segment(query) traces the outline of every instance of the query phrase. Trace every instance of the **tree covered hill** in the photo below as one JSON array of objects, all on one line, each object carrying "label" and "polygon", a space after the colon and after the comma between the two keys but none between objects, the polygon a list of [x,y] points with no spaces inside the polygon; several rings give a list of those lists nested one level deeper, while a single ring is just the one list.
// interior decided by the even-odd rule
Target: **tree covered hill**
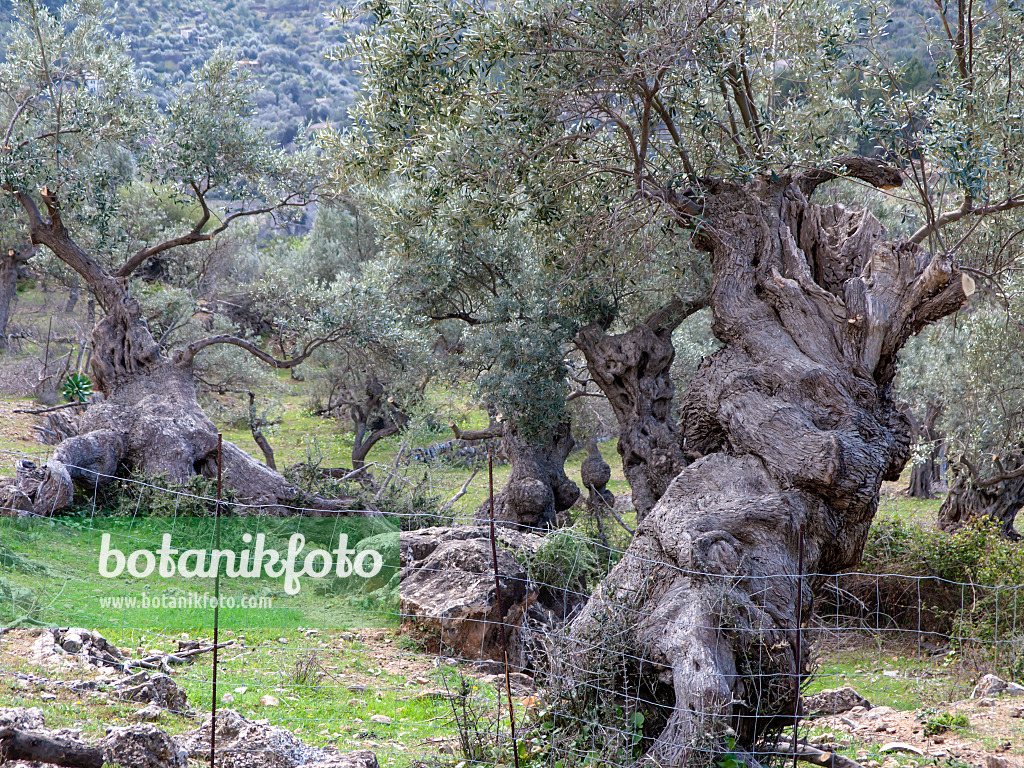
[{"label": "tree covered hill", "polygon": [[[257,124],[283,145],[289,145],[304,125],[345,122],[360,81],[353,62],[328,61],[326,54],[343,40],[349,30],[334,23],[328,14],[341,3],[334,0],[116,0],[107,0],[113,19],[112,32],[128,39],[140,73],[154,84],[158,101],[166,104],[173,88],[189,78],[191,71],[221,45],[229,47],[257,79],[261,86],[256,95]],[[921,21],[936,14],[936,4],[929,0],[893,0],[887,47],[895,59],[910,63],[901,85],[908,89],[927,85],[935,75]],[[0,0],[0,40],[4,36],[12,11],[12,0]],[[64,0],[38,0],[55,12]]]},{"label": "tree covered hill", "polygon": [[[325,54],[342,40],[346,31],[326,15],[340,4],[331,0],[120,0],[116,3],[107,0],[113,19],[112,32],[126,37],[141,74],[153,83],[158,100],[166,104],[174,87],[190,77],[191,70],[207,59],[218,46],[228,46],[261,83],[256,95],[257,123],[282,144],[289,145],[303,125],[344,121],[359,83],[353,64],[328,61]],[[11,0],[0,0],[0,38],[7,28],[12,11]],[[56,12],[62,0],[44,0],[40,2]]]}]

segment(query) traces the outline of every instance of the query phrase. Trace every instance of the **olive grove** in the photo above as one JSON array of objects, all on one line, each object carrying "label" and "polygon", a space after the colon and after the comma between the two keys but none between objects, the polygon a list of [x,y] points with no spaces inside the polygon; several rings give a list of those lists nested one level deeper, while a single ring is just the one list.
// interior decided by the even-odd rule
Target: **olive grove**
[{"label": "olive grove", "polygon": [[[486,286],[508,270],[498,254],[471,242],[480,233],[515,233],[519,264],[529,259],[544,282],[545,310],[559,332],[521,338],[520,345],[577,342],[619,420],[623,461],[642,518],[631,547],[568,629],[579,695],[599,703],[613,690],[646,711],[652,764],[697,765],[730,728],[748,765],[755,765],[757,745],[793,717],[808,650],[797,653],[796,626],[811,603],[816,576],[801,582],[796,573],[833,574],[858,563],[883,480],[896,480],[911,456],[911,425],[892,392],[901,350],[912,336],[961,308],[991,274],[990,251],[973,247],[994,219],[1024,204],[1020,181],[1020,9],[1000,0],[977,12],[962,0],[921,21],[937,58],[938,83],[929,91],[899,89],[905,63],[888,60],[880,45],[889,13],[882,3],[856,9],[825,2],[537,2],[490,6],[469,2],[370,3],[368,26],[339,56],[357,56],[363,65],[364,88],[351,130],[327,137],[339,186],[368,190],[384,249],[403,270],[447,249],[434,243],[447,231],[467,232],[473,283]],[[665,371],[672,363],[671,331],[680,316],[707,306],[720,348],[702,363],[674,413]],[[421,285],[452,307],[435,316],[485,326],[468,292],[445,269],[422,276]],[[905,234],[890,235],[867,206],[842,203],[870,199],[855,187],[876,189],[903,204],[911,223]],[[602,657],[602,640],[613,635],[620,645],[614,653],[637,662],[619,666]],[[535,445],[558,440],[558,426],[549,422],[531,435]],[[502,388],[511,397],[533,383],[515,382]]]},{"label": "olive grove", "polygon": [[[195,359],[205,350],[225,345],[241,349],[275,368],[292,368],[325,344],[347,337],[352,327],[335,321],[323,299],[293,303],[283,333],[288,342],[284,359],[275,357],[249,338],[226,332],[199,336],[170,349],[170,332],[155,336],[137,295],[141,272],[166,269],[176,253],[217,240],[249,218],[286,213],[310,202],[316,195],[316,156],[309,150],[285,154],[250,124],[253,81],[221,50],[193,74],[193,83],[180,89],[165,110],[157,109],[119,40],[107,31],[108,13],[100,1],[69,4],[55,16],[33,0],[17,3],[0,77],[5,138],[0,153],[0,181],[9,215],[16,215],[32,244],[49,252],[84,283],[102,311],[91,335],[91,380],[100,395],[78,419],[77,433],[58,445],[30,499],[49,513],[71,503],[73,481],[94,484],[115,476],[121,464],[140,474],[180,482],[195,474],[214,474],[218,451],[217,429],[196,400]],[[244,503],[278,510],[299,501],[295,485],[227,442],[223,450],[225,482]],[[161,186],[184,214],[159,226],[138,226],[155,219],[143,216],[132,186]],[[305,499],[303,503],[332,511],[345,507],[345,500]]]}]

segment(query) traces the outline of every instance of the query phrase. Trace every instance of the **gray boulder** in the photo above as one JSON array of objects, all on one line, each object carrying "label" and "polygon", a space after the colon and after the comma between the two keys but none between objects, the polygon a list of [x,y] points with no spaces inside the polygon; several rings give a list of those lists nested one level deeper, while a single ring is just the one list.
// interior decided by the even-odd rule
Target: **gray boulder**
[{"label": "gray boulder", "polygon": [[[350,768],[379,768],[374,753],[363,750],[351,753],[334,753],[306,744],[289,731],[264,721],[250,721],[233,709],[218,711],[216,734],[216,763],[223,768]],[[178,738],[178,742],[194,760],[208,760],[210,748],[211,718],[207,717],[203,726]]]},{"label": "gray boulder", "polygon": [[484,526],[468,526],[459,528],[428,528],[401,535],[401,566],[400,609],[403,625],[416,630],[432,651],[474,659],[502,659],[501,622],[505,622],[510,641],[516,642],[528,608],[539,597],[536,588],[530,585],[527,570],[509,548],[536,550],[543,537],[503,528],[498,553],[498,565],[503,610],[499,612],[495,589],[494,567],[488,528]]},{"label": "gray boulder", "polygon": [[972,698],[976,699],[989,698],[997,695],[1024,696],[1024,686],[1016,683],[1006,681],[992,674],[986,674],[979,680],[972,693]]},{"label": "gray boulder", "polygon": [[147,724],[126,726],[112,726],[107,728],[103,747],[104,759],[107,764],[118,765],[124,768],[188,768],[188,752],[163,731],[155,726]]},{"label": "gray boulder", "polygon": [[809,717],[817,717],[844,713],[857,707],[862,707],[870,710],[871,705],[866,698],[850,687],[840,687],[842,688],[824,690],[817,694],[805,697],[803,701],[803,710],[805,715]]}]

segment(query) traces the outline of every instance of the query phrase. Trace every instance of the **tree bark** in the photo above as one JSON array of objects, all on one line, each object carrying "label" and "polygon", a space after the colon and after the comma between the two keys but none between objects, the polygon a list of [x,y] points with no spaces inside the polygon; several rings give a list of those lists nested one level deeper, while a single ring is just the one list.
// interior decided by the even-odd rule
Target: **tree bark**
[{"label": "tree bark", "polygon": [[[911,333],[960,307],[965,298],[957,268],[942,254],[932,256],[914,244],[887,242],[883,228],[870,213],[815,205],[804,197],[814,188],[799,177],[739,185],[706,181],[700,243],[712,252],[713,331],[724,346],[702,364],[682,402],[683,437],[698,459],[682,469],[641,524],[627,552],[569,629],[571,667],[577,671],[577,694],[599,699],[614,691],[629,708],[645,710],[646,760],[664,766],[689,766],[712,763],[728,725],[736,731],[737,749],[753,752],[758,743],[792,720],[809,651],[795,656],[799,605],[808,617],[818,574],[834,573],[858,563],[877,502],[881,481],[896,479],[909,457],[910,428],[890,393],[897,353]],[[798,562],[801,533],[805,579],[799,593]]]},{"label": "tree bark", "polygon": [[[494,520],[526,530],[546,528],[554,525],[557,513],[570,508],[580,496],[580,488],[565,474],[564,463],[575,446],[569,423],[562,423],[542,442],[529,439],[511,422],[505,422],[502,440],[502,449],[511,468],[506,486],[494,497]],[[479,524],[490,521],[490,503],[486,500],[476,510],[475,519]]]},{"label": "tree bark", "polygon": [[262,420],[257,414],[255,406],[255,397],[254,393],[248,392],[249,404],[248,412],[250,428],[254,440],[264,455],[266,465],[271,469],[277,470],[274,452],[268,441],[262,431]]},{"label": "tree bark", "polygon": [[[1024,504],[1024,474],[987,485],[974,479],[970,473],[960,473],[954,480],[938,514],[938,524],[940,529],[951,533],[963,526],[974,522],[991,521],[998,523],[1002,535],[1012,540],[1021,540],[1021,535],[1014,529],[1016,515]],[[1024,466],[1024,456],[1018,456],[1003,464],[1009,475]]]},{"label": "tree bark", "polygon": [[9,344],[7,329],[14,300],[16,295],[18,274],[21,267],[31,256],[35,252],[31,247],[21,251],[6,249],[0,253],[0,350],[6,350]]},{"label": "tree bark", "polygon": [[[64,467],[74,482],[90,486],[110,480],[121,463],[137,473],[178,484],[197,474],[217,476],[218,430],[197,402],[191,363],[199,349],[222,340],[198,342],[171,359],[165,356],[149,330],[136,300],[128,292],[126,280],[116,279],[75,243],[62,224],[57,198],[44,188],[41,194],[50,216],[44,219],[31,196],[23,192],[16,193],[29,219],[33,244],[45,245],[84,280],[106,313],[92,330],[91,371],[95,390],[102,395],[78,418],[79,435],[60,442],[50,463]],[[342,510],[353,500],[332,500],[303,496],[297,487],[231,443],[223,443],[223,480],[241,503],[254,511],[281,514],[308,508],[331,512]],[[249,344],[226,336],[225,343]]]},{"label": "tree bark", "polygon": [[349,413],[355,430],[351,457],[353,469],[364,469],[369,452],[381,440],[396,434],[403,430],[408,422],[408,415],[394,404],[393,398],[387,397],[384,386],[376,377],[371,375],[366,378],[362,393],[349,394]]},{"label": "tree bark", "polygon": [[585,355],[591,376],[607,397],[619,424],[618,449],[632,494],[632,503],[640,521],[647,514],[688,461],[682,448],[680,431],[671,412],[675,387],[670,374],[675,352],[671,339],[673,330],[688,316],[706,305],[706,299],[686,302],[677,298],[628,332],[608,336],[598,323],[582,328],[575,341]]},{"label": "tree bark", "polygon": [[9,728],[0,729],[0,763],[17,761],[45,763],[73,768],[101,768],[104,763],[103,749],[76,742],[55,739],[43,734]]},{"label": "tree bark", "polygon": [[930,443],[931,447],[924,461],[913,465],[907,491],[908,496],[913,498],[930,499],[934,498],[933,487],[941,481],[941,459],[943,451],[943,437],[934,426],[942,408],[930,403],[926,407],[925,418],[920,422],[915,419],[913,413],[907,410],[907,414],[911,424],[912,436],[914,441]]}]

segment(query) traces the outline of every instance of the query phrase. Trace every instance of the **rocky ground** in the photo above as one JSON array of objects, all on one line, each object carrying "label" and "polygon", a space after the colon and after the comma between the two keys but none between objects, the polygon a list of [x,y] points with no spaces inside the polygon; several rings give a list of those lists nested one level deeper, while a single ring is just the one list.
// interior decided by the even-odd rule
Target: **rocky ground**
[{"label": "rocky ground", "polygon": [[910,763],[981,766],[985,768],[1024,768],[1024,698],[999,696],[991,698],[972,699],[953,702],[938,710],[966,716],[971,726],[964,728],[953,728],[941,734],[925,735],[926,723],[938,713],[935,708],[900,711],[887,706],[858,707],[839,715],[830,715],[812,720],[809,725],[813,741],[826,750],[829,746],[853,748],[856,759],[868,768],[892,768]]},{"label": "rocky ground", "polygon": [[[494,684],[504,682],[496,663],[459,661],[414,648],[394,629],[365,629],[346,632],[303,631],[298,637],[254,639],[234,637],[222,651],[217,742],[222,765],[238,768],[370,768],[406,765],[428,757],[454,763],[462,759],[458,731],[451,713],[454,673],[461,672],[485,704],[494,704]],[[120,649],[96,632],[53,633],[45,629],[19,629],[0,634],[0,729],[19,726],[59,739],[130,757],[130,764],[152,768],[180,768],[205,762],[209,747],[209,702],[201,693],[210,686],[210,656],[202,639],[152,638],[136,647]],[[869,768],[924,766],[999,768],[1024,767],[1024,694],[990,685],[971,698],[939,707],[899,710],[884,705],[868,707],[856,696],[825,708],[844,711],[807,720],[803,726],[808,742],[827,752],[837,751]],[[527,719],[542,691],[534,690],[530,676],[520,673],[513,677],[517,708]],[[317,649],[324,653],[321,679],[297,683],[295,663]],[[966,715],[969,725],[926,736],[926,725],[943,713]],[[283,675],[266,677],[267,671],[288,666]]]}]

